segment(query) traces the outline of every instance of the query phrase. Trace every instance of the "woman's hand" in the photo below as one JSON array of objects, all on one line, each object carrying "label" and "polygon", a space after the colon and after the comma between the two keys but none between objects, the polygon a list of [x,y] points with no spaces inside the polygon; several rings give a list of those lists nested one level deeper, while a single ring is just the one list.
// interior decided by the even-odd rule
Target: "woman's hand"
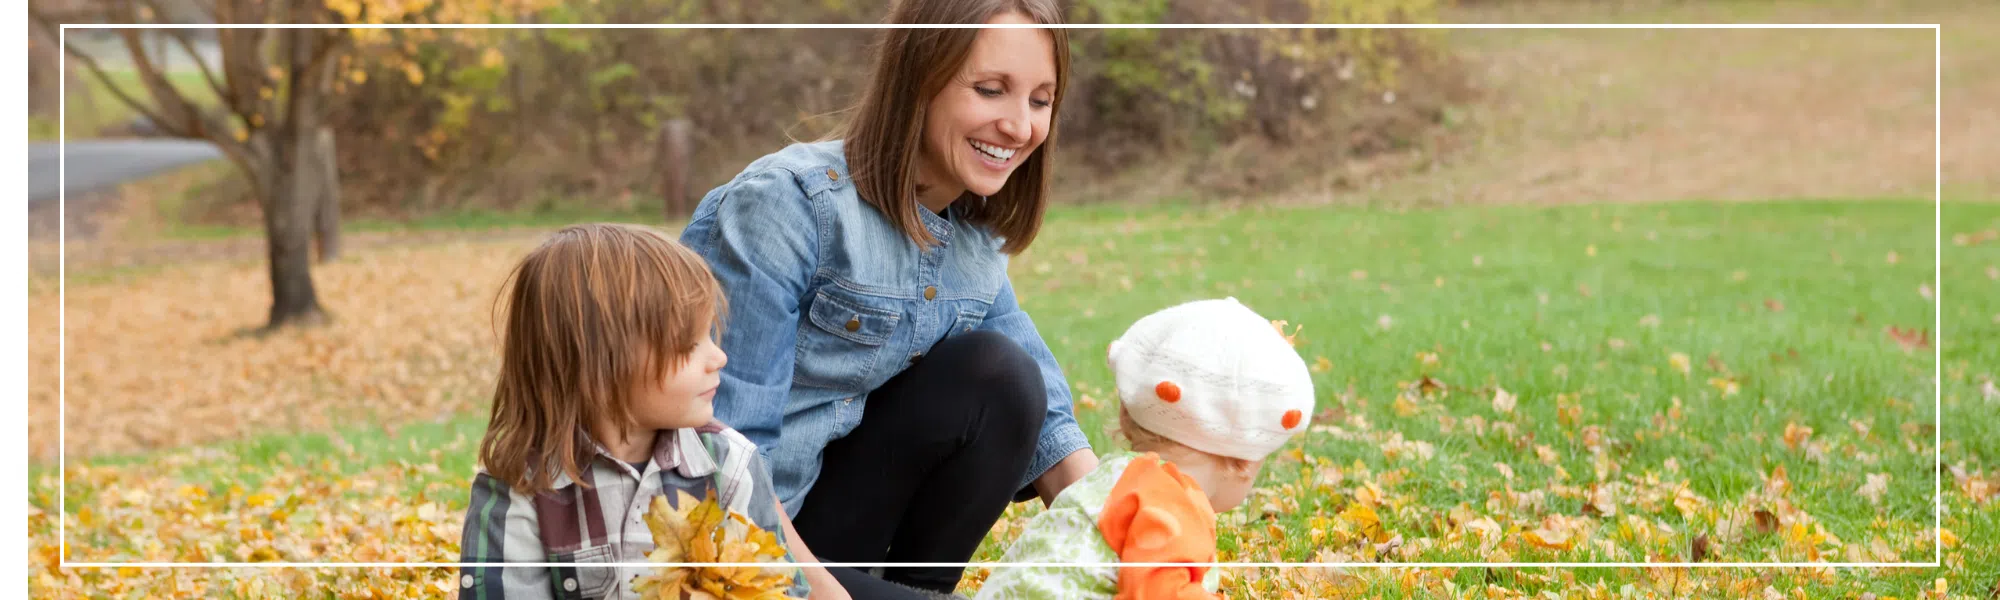
[{"label": "woman's hand", "polygon": [[810,590],[808,600],[851,600],[851,596],[831,573],[826,568],[818,566],[818,562],[796,531],[790,518],[781,503],[777,503],[777,514],[784,532],[787,548],[803,571]]},{"label": "woman's hand", "polygon": [[827,569],[815,566],[806,568],[806,576],[811,589],[808,600],[851,600],[851,596],[832,575]]},{"label": "woman's hand", "polygon": [[1033,486],[1044,503],[1045,508],[1051,505],[1058,495],[1071,484],[1080,479],[1098,466],[1098,460],[1092,449],[1084,448],[1074,452],[1058,462],[1041,476],[1034,481]]}]

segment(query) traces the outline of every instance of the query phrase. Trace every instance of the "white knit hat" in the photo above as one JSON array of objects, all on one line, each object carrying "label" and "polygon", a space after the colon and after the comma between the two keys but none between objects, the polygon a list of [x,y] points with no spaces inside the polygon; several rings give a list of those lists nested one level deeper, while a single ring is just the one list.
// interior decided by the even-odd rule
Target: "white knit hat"
[{"label": "white knit hat", "polygon": [[1308,425],[1316,396],[1306,363],[1270,322],[1232,298],[1196,301],[1164,309],[1140,319],[1109,347],[1109,362],[1123,406],[1139,427],[1206,453],[1255,461],[1263,459]]}]

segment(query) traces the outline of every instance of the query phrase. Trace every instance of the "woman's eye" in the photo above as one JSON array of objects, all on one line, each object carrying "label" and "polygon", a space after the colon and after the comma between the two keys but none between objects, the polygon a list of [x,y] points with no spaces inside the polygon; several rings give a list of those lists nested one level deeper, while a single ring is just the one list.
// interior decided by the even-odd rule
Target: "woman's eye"
[{"label": "woman's eye", "polygon": [[1031,104],[1037,108],[1045,108],[1049,107],[1052,103],[1048,100],[1037,99],[1031,100]]},{"label": "woman's eye", "polygon": [[982,86],[975,86],[975,90],[981,95],[985,97],[997,97],[1003,94],[1000,90],[990,88]]}]

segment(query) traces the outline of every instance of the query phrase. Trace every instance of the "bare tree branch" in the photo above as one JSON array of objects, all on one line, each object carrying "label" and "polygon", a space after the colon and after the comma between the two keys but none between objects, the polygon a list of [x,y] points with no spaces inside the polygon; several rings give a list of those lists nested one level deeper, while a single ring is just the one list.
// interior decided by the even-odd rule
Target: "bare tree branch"
[{"label": "bare tree branch", "polygon": [[124,29],[118,32],[132,58],[132,67],[142,83],[154,99],[162,116],[180,119],[176,125],[201,137],[208,137],[200,131],[202,119],[198,109],[160,73],[158,66],[144,48],[144,42],[140,38],[140,30]]},{"label": "bare tree branch", "polygon": [[[250,124],[251,115],[268,115],[274,112],[272,100],[263,96],[261,91],[275,85],[267,71],[263,45],[271,30],[259,29],[218,29],[218,40],[223,52],[225,81],[235,105],[241,107],[246,126]],[[264,22],[262,2],[247,2],[243,0],[216,0],[216,18],[218,22],[241,23]]]},{"label": "bare tree branch", "polygon": [[[69,55],[75,58],[106,88],[125,105],[158,125],[168,132],[180,137],[195,137],[191,131],[180,130],[126,92],[112,80],[95,59],[72,44],[63,43],[63,49]],[[30,16],[37,26],[41,27],[52,37],[61,37],[59,25],[38,11],[32,10]]]},{"label": "bare tree branch", "polygon": [[[212,92],[234,112],[241,115],[244,111],[238,99],[231,97],[200,55],[188,38],[187,29],[171,29],[166,31],[193,60],[200,74]],[[162,15],[166,12],[156,0],[139,0],[156,15]]]}]

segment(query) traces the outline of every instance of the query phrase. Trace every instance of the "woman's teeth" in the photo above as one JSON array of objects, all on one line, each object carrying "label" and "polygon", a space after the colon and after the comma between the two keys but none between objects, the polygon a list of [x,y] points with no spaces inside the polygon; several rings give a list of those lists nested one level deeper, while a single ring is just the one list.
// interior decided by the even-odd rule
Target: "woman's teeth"
[{"label": "woman's teeth", "polygon": [[1009,160],[1015,154],[1015,150],[1000,147],[987,144],[974,140],[968,140],[971,146],[983,154],[989,157],[1002,162]]}]

